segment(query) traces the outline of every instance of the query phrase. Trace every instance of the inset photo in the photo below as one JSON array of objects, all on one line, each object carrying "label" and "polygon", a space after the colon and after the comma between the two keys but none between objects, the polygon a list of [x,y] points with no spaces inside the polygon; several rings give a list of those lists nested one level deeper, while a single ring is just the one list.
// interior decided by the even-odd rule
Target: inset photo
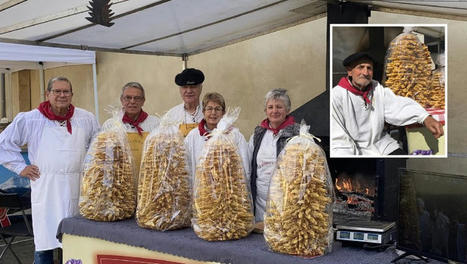
[{"label": "inset photo", "polygon": [[442,158],[447,156],[447,25],[443,24],[403,25],[361,24],[331,25],[330,86],[330,156],[334,158],[343,157],[425,157]]}]

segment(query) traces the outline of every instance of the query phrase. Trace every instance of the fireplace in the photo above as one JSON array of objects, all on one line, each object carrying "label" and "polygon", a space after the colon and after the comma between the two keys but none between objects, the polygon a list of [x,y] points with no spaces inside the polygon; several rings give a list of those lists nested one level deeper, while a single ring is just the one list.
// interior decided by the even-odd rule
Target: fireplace
[{"label": "fireplace", "polygon": [[336,192],[336,197],[335,212],[345,215],[360,216],[367,218],[371,218],[374,214],[375,211],[374,206],[374,202],[376,195],[376,185],[372,175],[368,174],[363,174],[359,172],[356,172],[352,174],[346,171],[342,171],[334,178],[334,184]]},{"label": "fireplace", "polygon": [[388,159],[366,158],[334,158],[330,160],[329,164],[336,193],[336,203],[334,212],[337,217],[356,217],[371,220],[394,221],[397,219],[399,182],[398,169],[405,168],[405,159]]}]

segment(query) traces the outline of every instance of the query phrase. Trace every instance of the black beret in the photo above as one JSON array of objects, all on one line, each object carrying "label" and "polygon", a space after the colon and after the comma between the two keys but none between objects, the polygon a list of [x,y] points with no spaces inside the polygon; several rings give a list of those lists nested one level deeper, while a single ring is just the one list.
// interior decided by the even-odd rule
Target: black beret
[{"label": "black beret", "polygon": [[203,72],[197,69],[193,68],[187,68],[180,73],[176,75],[175,79],[175,83],[179,86],[191,85],[195,85],[199,84],[203,82],[205,78]]},{"label": "black beret", "polygon": [[358,52],[351,55],[344,59],[343,64],[344,67],[348,67],[353,65],[351,64],[363,58],[365,58],[369,60],[373,63],[373,67],[377,66],[376,65],[376,62],[372,56],[369,53],[365,52]]}]

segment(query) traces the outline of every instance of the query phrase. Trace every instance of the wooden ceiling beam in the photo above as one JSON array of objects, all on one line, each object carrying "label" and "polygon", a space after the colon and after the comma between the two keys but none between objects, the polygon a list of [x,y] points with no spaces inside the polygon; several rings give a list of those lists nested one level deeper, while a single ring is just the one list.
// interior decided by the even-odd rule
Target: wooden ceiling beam
[{"label": "wooden ceiling beam", "polygon": [[[161,4],[171,1],[172,0],[160,0],[160,1],[153,3],[147,5],[139,8],[137,8],[121,14],[113,16],[112,19],[113,20],[132,14]],[[79,27],[66,31],[44,38],[37,40],[37,41],[41,42],[56,38],[65,35],[78,31],[94,26],[96,25],[92,23]],[[127,1],[129,0],[124,0]]]},{"label": "wooden ceiling beam", "polygon": [[0,4],[0,12],[4,11],[5,10],[21,3],[26,1],[28,0],[9,0],[2,4]]},{"label": "wooden ceiling beam", "polygon": [[280,0],[264,6],[263,6],[235,15],[222,19],[198,26],[178,32],[174,33],[164,36],[148,40],[138,43],[133,44],[129,46],[121,48],[125,50],[150,43],[151,43],[170,38],[175,36],[182,35],[186,33],[194,31],[214,25],[230,20],[261,10],[277,5],[284,2],[289,1],[287,0]]},{"label": "wooden ceiling beam", "polygon": [[[89,12],[89,10],[86,3],[86,5],[71,8],[61,12],[54,14],[36,18],[18,23],[8,26],[0,28],[0,34],[4,34],[15,31],[38,25],[57,20],[83,13]],[[128,1],[130,0],[115,0],[111,3],[117,4]],[[13,0],[16,1],[27,1],[25,0]]]}]

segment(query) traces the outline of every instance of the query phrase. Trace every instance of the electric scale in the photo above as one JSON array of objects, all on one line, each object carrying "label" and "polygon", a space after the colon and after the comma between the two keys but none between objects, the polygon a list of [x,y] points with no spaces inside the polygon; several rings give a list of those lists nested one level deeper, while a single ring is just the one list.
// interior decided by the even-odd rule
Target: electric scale
[{"label": "electric scale", "polygon": [[357,242],[374,244],[375,245],[385,245],[391,242],[396,240],[396,227],[395,222],[389,222],[377,221],[361,219],[335,219],[334,223],[336,228],[336,232],[335,239],[339,241]]}]

